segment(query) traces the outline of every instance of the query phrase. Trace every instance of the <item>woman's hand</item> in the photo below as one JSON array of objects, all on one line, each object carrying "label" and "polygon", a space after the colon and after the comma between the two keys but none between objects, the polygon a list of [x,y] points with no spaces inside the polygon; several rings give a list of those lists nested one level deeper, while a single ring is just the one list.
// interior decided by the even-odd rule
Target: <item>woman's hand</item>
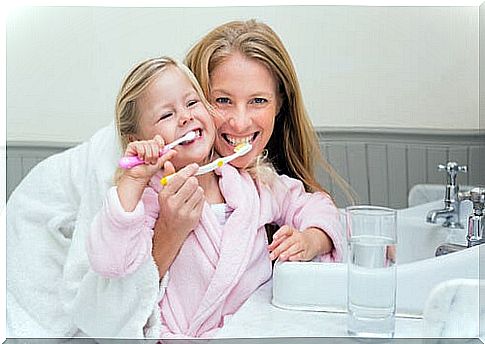
[{"label": "woman's hand", "polygon": [[[198,169],[198,164],[191,164],[177,172],[167,185],[160,191],[158,197],[160,208],[160,214],[155,224],[153,240],[153,247],[152,254],[157,264],[161,279],[175,258],[181,246],[189,234],[196,226],[199,222],[204,203],[204,192],[194,175]],[[175,172],[173,166],[169,161],[164,164],[164,175],[172,174]]]},{"label": "woman's hand", "polygon": [[[159,221],[163,222],[165,228],[172,228],[185,238],[196,226],[200,218],[204,202],[204,190],[199,186],[197,178],[193,175],[198,171],[198,164],[190,164],[176,173],[170,181],[160,192],[158,198],[159,199],[160,211]],[[166,162],[164,166],[164,175],[172,174],[173,166],[170,162]]]},{"label": "woman's hand", "polygon": [[270,254],[270,259],[273,260],[279,257],[283,261],[308,261],[320,254],[328,253],[332,249],[333,245],[331,240],[325,232],[317,228],[311,227],[301,232],[294,228],[286,225],[284,225],[273,235],[273,241],[268,247]]}]

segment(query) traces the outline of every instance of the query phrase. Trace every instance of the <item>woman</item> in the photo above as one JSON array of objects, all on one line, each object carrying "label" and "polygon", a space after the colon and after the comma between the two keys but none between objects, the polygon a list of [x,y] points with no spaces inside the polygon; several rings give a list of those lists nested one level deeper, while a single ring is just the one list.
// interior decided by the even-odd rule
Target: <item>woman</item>
[{"label": "woman", "polygon": [[[322,157],[314,130],[304,108],[303,101],[295,70],[290,57],[279,37],[268,25],[252,20],[230,22],[215,28],[194,45],[188,53],[185,62],[198,79],[207,98],[224,116],[214,119],[218,130],[215,143],[216,149],[223,156],[231,154],[236,144],[244,140],[252,142],[253,148],[251,152],[231,163],[237,167],[244,167],[265,150],[268,159],[280,174],[284,174],[302,181],[306,190],[311,192],[318,191],[327,192],[319,185],[314,173],[315,160],[346,190],[346,184]],[[194,212],[182,207],[189,200],[194,188],[184,183],[196,170],[184,170],[179,173],[171,187],[164,190],[159,194],[160,205],[166,215],[157,222],[154,236],[153,255],[158,267],[160,276],[164,275],[186,237],[195,225]],[[280,240],[271,246],[273,259],[297,249],[302,235],[297,229],[284,226],[274,234]],[[272,94],[271,89],[267,84],[271,78],[277,85],[276,94]],[[274,227],[268,226],[267,230],[269,242],[273,237]],[[305,255],[291,260],[307,260]],[[172,170],[168,164],[167,170]],[[277,245],[283,241],[284,245]]]}]

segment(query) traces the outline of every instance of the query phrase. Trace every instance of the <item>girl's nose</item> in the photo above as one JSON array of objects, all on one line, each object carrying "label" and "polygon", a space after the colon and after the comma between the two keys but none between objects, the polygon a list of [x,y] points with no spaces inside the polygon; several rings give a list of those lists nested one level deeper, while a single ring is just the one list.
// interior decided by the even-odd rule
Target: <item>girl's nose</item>
[{"label": "girl's nose", "polygon": [[186,111],[182,111],[180,116],[179,119],[179,124],[182,126],[184,126],[195,119],[191,111],[189,110],[184,110]]}]

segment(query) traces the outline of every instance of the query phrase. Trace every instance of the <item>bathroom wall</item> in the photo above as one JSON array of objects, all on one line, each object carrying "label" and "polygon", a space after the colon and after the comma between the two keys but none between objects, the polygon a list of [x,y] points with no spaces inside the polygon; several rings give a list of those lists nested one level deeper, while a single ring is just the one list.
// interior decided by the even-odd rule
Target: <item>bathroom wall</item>
[{"label": "bathroom wall", "polygon": [[469,130],[478,128],[478,7],[290,6],[250,7],[156,8],[76,7],[29,7],[13,10],[7,18],[7,141],[81,142],[112,119],[114,100],[122,79],[130,67],[142,59],[163,54],[182,58],[190,46],[216,25],[234,19],[258,18],[268,23],[278,32],[293,58],[301,83],[308,111],[315,126],[329,128],[415,128]]},{"label": "bathroom wall", "polygon": [[[364,6],[290,6],[179,8],[45,7],[18,8],[7,16],[7,197],[21,180],[40,160],[86,139],[112,120],[114,99],[124,76],[131,66],[144,58],[165,54],[182,59],[189,47],[213,27],[233,19],[257,18],[270,24],[284,41],[295,63],[309,114],[318,133],[323,154],[356,191],[361,202],[402,208],[407,206],[407,194],[412,186],[421,183],[444,184],[445,176],[435,166],[450,159],[470,166],[469,174],[458,177],[461,184],[484,184],[485,138],[478,110],[484,108],[483,87],[478,87],[483,81],[483,70],[479,68],[479,26],[479,17],[483,16],[483,6],[478,7],[386,7]],[[319,179],[335,196],[340,207],[347,202],[342,193],[323,171],[318,170]]]}]

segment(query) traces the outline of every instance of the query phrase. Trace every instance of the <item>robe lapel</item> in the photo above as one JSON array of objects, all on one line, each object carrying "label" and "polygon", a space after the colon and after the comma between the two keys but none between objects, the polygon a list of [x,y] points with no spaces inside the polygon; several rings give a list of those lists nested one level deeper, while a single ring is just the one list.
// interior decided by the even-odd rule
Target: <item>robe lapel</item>
[{"label": "robe lapel", "polygon": [[219,318],[228,295],[237,284],[246,269],[251,256],[254,242],[258,228],[260,202],[257,190],[250,176],[246,174],[242,175],[233,167],[226,165],[217,171],[222,177],[219,182],[221,190],[228,205],[234,210],[223,228],[219,260],[208,288],[193,319],[188,333],[196,337],[202,326],[206,326],[208,321],[212,316],[212,322],[218,322],[212,325],[218,326]]}]

